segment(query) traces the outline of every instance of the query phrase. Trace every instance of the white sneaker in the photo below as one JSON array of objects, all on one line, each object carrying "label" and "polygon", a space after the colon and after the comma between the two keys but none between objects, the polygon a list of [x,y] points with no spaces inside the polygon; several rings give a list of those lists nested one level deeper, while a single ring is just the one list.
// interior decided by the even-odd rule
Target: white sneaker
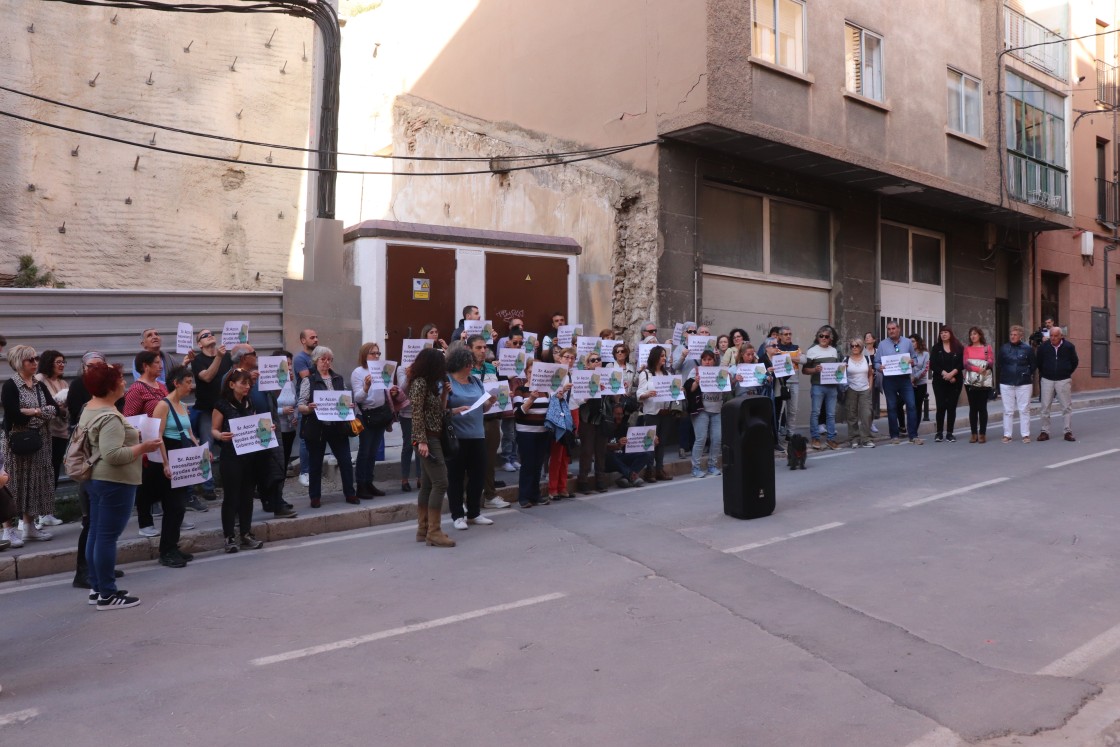
[{"label": "white sneaker", "polygon": [[462,530],[468,530],[468,524],[466,518],[459,518],[454,520],[453,525],[455,529]]},{"label": "white sneaker", "polygon": [[492,520],[480,514],[479,516],[472,519],[468,519],[467,524],[484,525],[493,525],[494,523]]},{"label": "white sneaker", "polygon": [[503,472],[512,473],[517,471],[517,468],[510,462],[506,462],[502,468]]},{"label": "white sneaker", "polygon": [[40,516],[37,522],[37,526],[41,527],[46,526],[58,526],[64,523],[61,520],[52,515],[51,514]]},{"label": "white sneaker", "polygon": [[24,543],[21,534],[18,530],[11,528],[4,528],[0,538],[9,542],[12,548],[24,547]]},{"label": "white sneaker", "polygon": [[181,530],[192,530],[196,528],[196,525],[192,522],[185,520],[183,520],[181,524]]},{"label": "white sneaker", "polygon": [[334,467],[338,465],[337,458],[333,454],[326,456],[325,463],[329,466]]},{"label": "white sneaker", "polygon": [[33,526],[25,527],[23,534],[24,543],[29,540],[40,541],[48,541],[54,538],[49,532],[38,529]]},{"label": "white sneaker", "polygon": [[516,459],[511,462],[517,471],[519,471],[522,467],[521,463],[517,460]]},{"label": "white sneaker", "polygon": [[483,504],[485,508],[496,509],[508,508],[511,504],[496,496],[494,498],[486,500]]},{"label": "white sneaker", "polygon": [[300,473],[298,480],[300,484],[305,487],[309,486],[309,473]]},{"label": "white sneaker", "polygon": [[879,430],[875,424],[873,423],[870,428],[871,433],[879,433]]},{"label": "white sneaker", "polygon": [[160,530],[153,526],[140,528],[138,533],[141,537],[152,538],[160,536]]}]

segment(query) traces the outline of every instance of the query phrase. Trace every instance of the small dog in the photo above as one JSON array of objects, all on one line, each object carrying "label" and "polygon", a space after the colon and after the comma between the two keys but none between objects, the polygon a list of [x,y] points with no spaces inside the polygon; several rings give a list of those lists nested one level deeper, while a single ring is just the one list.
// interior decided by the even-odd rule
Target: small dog
[{"label": "small dog", "polygon": [[808,444],[807,439],[803,436],[799,434],[793,434],[790,438],[787,445],[787,463],[790,470],[801,469],[806,469],[806,460]]}]

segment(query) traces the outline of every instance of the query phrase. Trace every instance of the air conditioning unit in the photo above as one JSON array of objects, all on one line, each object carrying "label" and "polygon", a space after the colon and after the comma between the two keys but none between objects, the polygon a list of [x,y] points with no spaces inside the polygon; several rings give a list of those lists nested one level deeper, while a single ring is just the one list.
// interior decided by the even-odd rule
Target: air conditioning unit
[{"label": "air conditioning unit", "polygon": [[1090,257],[1094,256],[1094,234],[1090,231],[1083,231],[1080,236],[1080,241],[1081,255],[1084,257]]}]

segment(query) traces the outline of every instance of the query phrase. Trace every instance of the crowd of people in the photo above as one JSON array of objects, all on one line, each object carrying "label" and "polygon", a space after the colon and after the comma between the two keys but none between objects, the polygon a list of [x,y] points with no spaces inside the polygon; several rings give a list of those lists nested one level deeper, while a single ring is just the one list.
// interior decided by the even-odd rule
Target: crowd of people
[{"label": "crowd of people", "polygon": [[[374,481],[374,466],[387,432],[399,426],[403,440],[398,469],[402,492],[417,491],[417,541],[439,548],[456,544],[442,529],[442,505],[446,496],[455,530],[494,523],[482,511],[511,505],[498,496],[502,473],[518,473],[517,501],[525,509],[596,492],[624,488],[674,478],[664,465],[667,445],[675,440],[695,479],[720,475],[722,407],[740,393],[771,400],[774,450],[781,453],[792,434],[807,430],[813,450],[841,448],[840,422],[850,448],[873,448],[882,397],[890,443],[922,444],[918,424],[929,417],[928,390],[933,392],[934,442],[954,442],[958,403],[965,392],[971,443],[986,443],[989,402],[997,391],[1003,400],[1003,443],[1011,442],[1016,417],[1022,441],[1031,441],[1028,409],[1035,375],[1039,376],[1043,415],[1038,441],[1050,439],[1050,411],[1056,398],[1063,414],[1063,439],[1074,442],[1071,426],[1071,377],[1078,365],[1077,351],[1051,319],[1027,341],[1022,327],[1011,327],[1008,341],[996,347],[974,326],[963,342],[945,325],[930,346],[917,334],[904,337],[891,321],[881,342],[871,333],[843,341],[831,325],[822,325],[807,348],[795,341],[789,326],[774,326],[756,348],[744,328],[713,336],[708,326],[685,321],[677,334],[661,336],[654,322],[643,323],[632,345],[603,329],[593,349],[562,340],[567,317],[558,311],[545,335],[529,334],[520,319],[509,319],[503,337],[466,333],[467,323],[480,319],[478,307],[468,306],[449,344],[433,323],[421,330],[430,345],[376,387],[370,368],[384,357],[379,343],[361,344],[349,374],[335,369],[336,356],[312,328],[300,331],[298,353],[274,349],[292,374],[278,391],[261,391],[257,349],[246,341],[227,350],[208,327],[195,335],[196,349],[180,358],[164,352],[159,330],[143,330],[131,380],[96,350],[83,355],[77,376],[67,381],[64,355],[15,344],[6,354],[14,374],[0,389],[6,436],[0,456],[0,495],[10,495],[14,507],[4,525],[0,549],[51,539],[60,469],[72,432],[82,431],[99,456],[90,479],[79,484],[82,521],[74,585],[90,589],[90,603],[101,609],[127,609],[139,600],[116,587],[115,546],[135,508],[140,536],[159,539],[159,563],[183,569],[194,557],[178,546],[189,512],[204,512],[219,500],[225,553],[262,548],[251,524],[256,499],[276,518],[295,517],[297,508],[285,498],[285,479],[298,441],[299,484],[306,487],[308,508],[321,507],[324,465],[337,465],[344,500],[351,505],[386,494]],[[168,450],[205,445],[222,489],[215,485],[214,471],[196,487],[172,487]],[[268,415],[281,447],[240,454],[234,447],[230,421],[251,415]],[[573,388],[573,370],[616,369],[622,385],[596,395]],[[350,392],[356,411],[354,421],[319,418],[316,392]],[[530,388],[534,363],[561,364],[559,386]],[[504,349],[528,350],[522,370],[506,377],[496,364]],[[656,435],[647,451],[627,450],[628,428],[649,425]],[[731,384],[716,392],[700,386],[704,368],[725,368]],[[146,439],[123,418],[143,414],[158,422],[158,436]],[[672,374],[682,380],[679,396],[664,398],[657,378]],[[798,421],[801,377],[808,377],[810,413]],[[570,463],[579,459],[574,486],[569,483]],[[510,401],[499,406],[499,389]],[[706,346],[689,345],[697,335]]]}]

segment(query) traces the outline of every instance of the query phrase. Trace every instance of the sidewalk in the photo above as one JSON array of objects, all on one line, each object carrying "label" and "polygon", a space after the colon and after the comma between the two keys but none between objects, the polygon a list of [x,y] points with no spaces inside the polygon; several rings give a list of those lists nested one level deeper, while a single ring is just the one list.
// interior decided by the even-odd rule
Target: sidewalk
[{"label": "sidewalk", "polygon": [[[385,462],[377,462],[375,483],[389,495],[364,501],[358,506],[346,504],[341,493],[337,468],[324,468],[322,508],[310,509],[306,490],[295,478],[287,479],[284,498],[294,505],[299,515],[291,519],[278,519],[260,509],[259,501],[255,503],[253,526],[255,535],[266,542],[313,536],[416,520],[416,488],[407,494],[400,489],[399,465],[401,439],[399,427],[387,436]],[[48,542],[28,542],[24,547],[0,552],[0,582],[74,572],[80,523],[71,522],[51,529],[54,539]],[[196,523],[196,528],[182,533],[180,547],[195,554],[222,549],[223,539],[220,524],[220,502],[214,502],[207,513],[187,511],[186,521]],[[118,564],[158,559],[158,538],[139,538],[137,522],[133,516],[118,542]],[[1120,388],[1073,394],[1074,410],[1120,403]],[[666,447],[665,468],[668,473],[677,477],[690,474],[689,460],[678,458],[676,446]],[[499,469],[495,479],[507,481],[507,487],[497,489],[500,496],[511,503],[516,503],[517,473],[505,473]],[[989,420],[996,423],[1003,415],[1002,401],[989,401]],[[888,441],[886,418],[878,418],[880,429],[877,442]],[[957,427],[967,426],[967,408],[958,407]],[[918,432],[924,436],[933,432],[933,424],[923,422]],[[1041,406],[1032,401],[1030,414],[1037,415]],[[776,458],[784,460],[785,454],[775,454]]]}]

